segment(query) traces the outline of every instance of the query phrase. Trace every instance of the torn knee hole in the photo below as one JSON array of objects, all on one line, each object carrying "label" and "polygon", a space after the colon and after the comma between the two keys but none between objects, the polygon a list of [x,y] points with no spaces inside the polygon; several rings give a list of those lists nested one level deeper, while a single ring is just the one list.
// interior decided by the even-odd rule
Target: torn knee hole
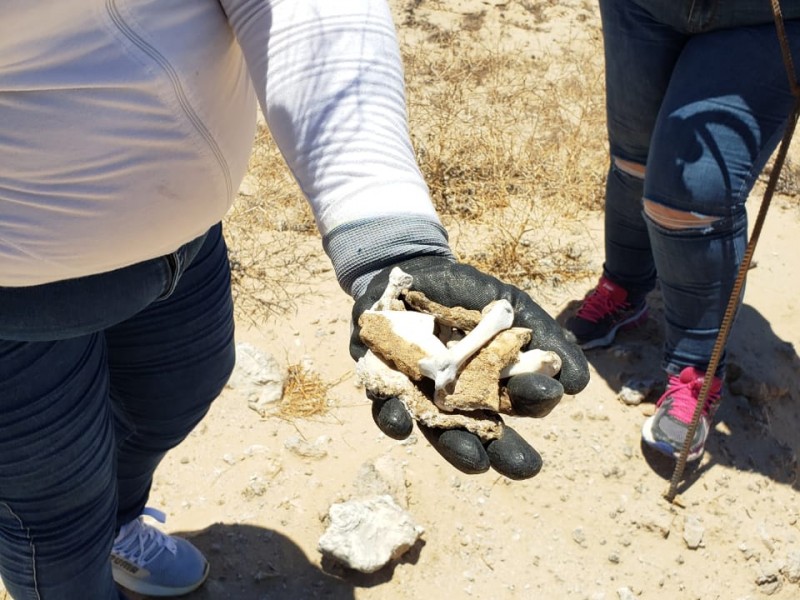
[{"label": "torn knee hole", "polygon": [[670,208],[646,199],[644,201],[644,212],[652,221],[659,225],[668,229],[680,230],[685,229],[700,229],[709,227],[719,220],[719,217],[705,215],[698,213],[679,210]]},{"label": "torn knee hole", "polygon": [[644,180],[646,169],[644,165],[623,159],[615,156],[613,160],[614,167],[625,174]]}]

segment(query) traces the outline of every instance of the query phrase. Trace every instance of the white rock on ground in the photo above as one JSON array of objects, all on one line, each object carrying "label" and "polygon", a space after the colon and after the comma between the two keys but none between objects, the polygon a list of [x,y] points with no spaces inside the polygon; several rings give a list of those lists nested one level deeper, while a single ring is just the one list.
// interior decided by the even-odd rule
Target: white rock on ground
[{"label": "white rock on ground", "polygon": [[329,526],[318,542],[319,551],[352,569],[365,573],[373,573],[404,554],[414,545],[425,530],[413,522],[410,514],[404,510],[388,494],[351,500],[341,503],[333,504],[328,511]]},{"label": "white rock on ground", "polygon": [[684,521],[683,538],[688,548],[694,550],[701,546],[705,530],[699,517],[695,515],[686,515]]},{"label": "white rock on ground", "polygon": [[236,365],[227,385],[231,389],[235,390],[246,398],[249,407],[263,416],[276,408],[283,395],[286,374],[274,357],[247,343],[241,343],[236,345]]},{"label": "white rock on ground", "polygon": [[789,582],[794,584],[800,583],[800,550],[795,551],[790,551],[785,564],[783,572]]}]

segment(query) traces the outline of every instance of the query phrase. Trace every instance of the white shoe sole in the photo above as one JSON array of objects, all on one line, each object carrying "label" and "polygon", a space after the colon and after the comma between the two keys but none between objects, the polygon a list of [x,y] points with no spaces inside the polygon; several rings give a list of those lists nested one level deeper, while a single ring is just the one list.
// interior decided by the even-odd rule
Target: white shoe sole
[{"label": "white shoe sole", "polygon": [[[680,450],[676,451],[672,446],[664,442],[656,440],[652,434],[652,430],[655,419],[655,414],[646,419],[642,427],[642,439],[648,446],[661,453],[677,460],[680,455]],[[704,451],[704,447],[698,451],[690,452],[687,457],[687,462],[695,461],[701,457]]]},{"label": "white shoe sole", "polygon": [[112,575],[116,583],[127,590],[143,595],[157,597],[174,597],[181,596],[193,591],[201,586],[206,580],[209,574],[210,567],[208,562],[206,562],[204,572],[200,580],[184,587],[169,587],[152,583],[135,577],[120,568],[112,568]]},{"label": "white shoe sole", "polygon": [[641,318],[646,313],[648,308],[645,303],[640,311],[615,326],[603,337],[590,340],[580,345],[582,349],[586,350],[595,348],[611,346],[619,330]]}]

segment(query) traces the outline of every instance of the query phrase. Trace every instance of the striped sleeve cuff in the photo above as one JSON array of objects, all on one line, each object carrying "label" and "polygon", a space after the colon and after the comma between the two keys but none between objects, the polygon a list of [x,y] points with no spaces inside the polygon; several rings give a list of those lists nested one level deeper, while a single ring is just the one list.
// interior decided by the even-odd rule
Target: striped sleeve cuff
[{"label": "striped sleeve cuff", "polygon": [[339,283],[343,290],[354,298],[361,297],[369,282],[377,272],[387,267],[418,256],[438,255],[456,260],[449,246],[446,230],[438,223],[422,216],[394,215],[355,221],[336,227],[323,237],[323,246],[332,263]]}]

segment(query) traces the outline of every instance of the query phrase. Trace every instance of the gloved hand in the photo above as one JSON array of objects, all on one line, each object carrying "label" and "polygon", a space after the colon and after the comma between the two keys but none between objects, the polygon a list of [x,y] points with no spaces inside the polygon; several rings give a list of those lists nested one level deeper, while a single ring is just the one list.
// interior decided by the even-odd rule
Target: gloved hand
[{"label": "gloved hand", "polygon": [[[576,394],[587,385],[589,377],[588,363],[582,351],[575,343],[568,340],[560,326],[524,292],[470,266],[439,256],[425,256],[411,259],[380,271],[372,280],[364,293],[355,303],[352,313],[353,328],[350,343],[350,353],[355,361],[364,356],[368,349],[360,339],[359,316],[380,298],[387,285],[391,268],[397,266],[413,277],[412,289],[424,293],[430,300],[449,307],[458,306],[479,311],[492,301],[504,299],[509,301],[514,310],[513,326],[529,328],[533,333],[528,347],[554,351],[562,358],[562,369],[556,377],[530,373],[513,376],[505,383],[515,414],[521,416],[544,417],[557,405],[564,393]],[[425,437],[446,460],[465,473],[480,473],[492,468],[511,479],[525,479],[536,475],[542,466],[541,457],[519,434],[506,425],[502,438],[486,443],[472,433],[461,429],[435,429],[418,424]],[[413,429],[413,419],[398,398],[373,398],[373,419],[385,434],[395,439],[406,439]]]}]

